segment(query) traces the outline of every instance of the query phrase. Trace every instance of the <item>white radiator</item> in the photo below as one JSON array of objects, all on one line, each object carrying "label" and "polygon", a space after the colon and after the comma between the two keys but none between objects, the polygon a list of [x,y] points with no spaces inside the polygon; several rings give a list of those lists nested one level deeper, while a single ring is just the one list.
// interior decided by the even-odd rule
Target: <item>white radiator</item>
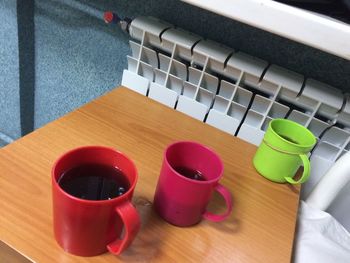
[{"label": "white radiator", "polygon": [[310,158],[312,167],[310,179],[302,188],[302,198],[308,195],[315,185],[334,162],[346,152],[350,150],[350,97],[345,95],[340,91],[330,86],[288,70],[241,52],[185,31],[165,22],[149,17],[138,17],[133,20],[129,29],[130,36],[134,39],[130,41],[131,55],[127,56],[128,67],[123,74],[122,85],[127,87],[161,103],[182,112],[232,135],[256,145],[260,144],[269,122],[275,118],[286,118],[298,122],[311,130],[319,140],[313,151]]}]

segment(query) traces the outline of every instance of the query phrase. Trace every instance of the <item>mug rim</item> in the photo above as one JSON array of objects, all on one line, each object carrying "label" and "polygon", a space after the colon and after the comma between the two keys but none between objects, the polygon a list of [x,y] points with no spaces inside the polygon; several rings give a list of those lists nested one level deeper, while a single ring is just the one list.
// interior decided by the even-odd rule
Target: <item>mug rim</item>
[{"label": "mug rim", "polygon": [[[220,157],[215,151],[208,147],[198,142],[192,141],[177,141],[168,145],[164,153],[164,160],[172,172],[178,177],[184,180],[192,183],[203,184],[210,184],[216,182],[217,182],[221,179],[223,175],[224,167],[223,162]],[[201,181],[188,178],[182,175],[175,170],[169,162],[167,156],[169,149],[180,144],[190,144],[198,146],[208,151],[215,156],[215,157],[219,162],[220,168],[219,172],[220,171],[219,175],[215,178],[208,180]]]},{"label": "mug rim", "polygon": [[[134,189],[136,185],[138,178],[138,172],[135,164],[132,159],[131,159],[126,155],[120,151],[112,147],[105,146],[91,145],[83,146],[76,147],[65,152],[58,157],[55,161],[51,169],[52,182],[59,191],[67,197],[73,200],[83,203],[92,205],[111,204],[117,200],[119,201],[125,199],[124,201],[128,201],[127,197]],[[77,151],[86,149],[101,149],[111,151],[120,155],[127,159],[131,164],[135,172],[135,180],[130,186],[127,192],[120,196],[115,197],[111,199],[97,200],[93,200],[83,199],[72,195],[63,190],[60,186],[58,182],[55,177],[56,177],[55,173],[57,165],[67,156]]]},{"label": "mug rim", "polygon": [[[314,146],[317,141],[316,137],[315,136],[309,129],[302,125],[294,121],[287,119],[278,118],[270,121],[269,125],[271,129],[271,132],[284,142],[291,144],[291,145],[303,148],[309,148]],[[309,145],[303,145],[292,142],[284,138],[277,133],[272,126],[274,122],[286,122],[299,127],[303,129],[311,136],[313,141],[314,142]]]}]

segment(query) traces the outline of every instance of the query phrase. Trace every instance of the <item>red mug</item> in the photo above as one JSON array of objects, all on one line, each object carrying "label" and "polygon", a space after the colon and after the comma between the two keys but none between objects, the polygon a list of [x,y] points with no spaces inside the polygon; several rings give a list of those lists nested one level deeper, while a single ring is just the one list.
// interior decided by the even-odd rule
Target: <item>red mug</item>
[{"label": "red mug", "polygon": [[[164,219],[170,223],[179,226],[188,226],[196,224],[203,218],[211,221],[218,222],[227,218],[230,214],[232,210],[232,200],[230,192],[223,186],[218,183],[223,174],[223,164],[219,156],[210,149],[196,142],[181,141],[174,143],[167,147],[164,154],[163,162],[154,198],[154,207],[157,213]],[[216,191],[223,196],[228,210],[223,214],[217,215],[205,210],[211,198],[213,191]]]},{"label": "red mug", "polygon": [[[80,256],[94,256],[105,252],[108,250],[112,253],[118,255],[128,247],[135,237],[140,228],[140,219],[138,214],[131,202],[133,193],[137,180],[137,171],[133,162],[122,153],[111,148],[99,146],[87,146],[74,149],[62,155],[55,163],[52,169],[53,216],[54,234],[59,245],[67,252]],[[59,181],[64,173],[75,167],[81,167],[88,164],[109,166],[118,168],[123,174],[129,185],[128,190],[120,196],[104,200],[88,200],[76,197],[66,192],[59,183]],[[121,238],[123,228],[126,230]]]}]

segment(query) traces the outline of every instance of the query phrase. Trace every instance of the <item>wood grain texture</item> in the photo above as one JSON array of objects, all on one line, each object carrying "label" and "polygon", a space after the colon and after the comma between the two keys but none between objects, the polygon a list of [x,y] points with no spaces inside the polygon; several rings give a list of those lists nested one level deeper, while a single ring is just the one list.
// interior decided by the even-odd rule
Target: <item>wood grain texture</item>
[{"label": "wood grain texture", "polygon": [[[124,88],[118,88],[69,114],[0,149],[0,197],[1,203],[0,226],[0,238],[34,261],[39,262],[202,262],[290,262],[294,235],[299,196],[299,187],[273,183],[260,176],[251,164],[256,147],[203,123]],[[87,258],[73,256],[64,252],[57,244],[53,236],[50,172],[53,162],[65,151],[81,145],[102,145],[111,146],[125,153],[134,160],[139,172],[139,179],[135,192],[133,201],[142,218],[142,228],[131,247],[119,257],[106,253],[100,256]],[[164,150],[167,145],[176,140],[195,140],[208,146],[217,152],[224,162],[225,170],[221,183],[231,190],[234,201],[234,209],[229,219],[220,223],[204,221],[193,227],[181,228],[170,225],[159,218],[152,210],[152,201]],[[224,210],[223,202],[218,196],[214,196],[209,210],[219,212]]]}]

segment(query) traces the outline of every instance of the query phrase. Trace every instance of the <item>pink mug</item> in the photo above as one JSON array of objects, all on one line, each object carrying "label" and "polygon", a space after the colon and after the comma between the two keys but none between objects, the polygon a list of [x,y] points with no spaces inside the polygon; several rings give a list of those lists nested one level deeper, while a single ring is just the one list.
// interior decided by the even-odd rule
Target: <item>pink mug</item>
[{"label": "pink mug", "polygon": [[[217,222],[224,220],[229,216],[232,210],[232,200],[230,192],[223,186],[218,183],[223,174],[223,163],[217,154],[210,149],[196,142],[180,141],[169,145],[165,151],[161,170],[154,198],[154,208],[159,215],[169,223],[179,226],[189,226],[200,222],[202,218],[212,221]],[[214,190],[221,194],[225,201],[228,210],[223,214],[219,215],[208,212],[206,208],[210,200]]]}]

